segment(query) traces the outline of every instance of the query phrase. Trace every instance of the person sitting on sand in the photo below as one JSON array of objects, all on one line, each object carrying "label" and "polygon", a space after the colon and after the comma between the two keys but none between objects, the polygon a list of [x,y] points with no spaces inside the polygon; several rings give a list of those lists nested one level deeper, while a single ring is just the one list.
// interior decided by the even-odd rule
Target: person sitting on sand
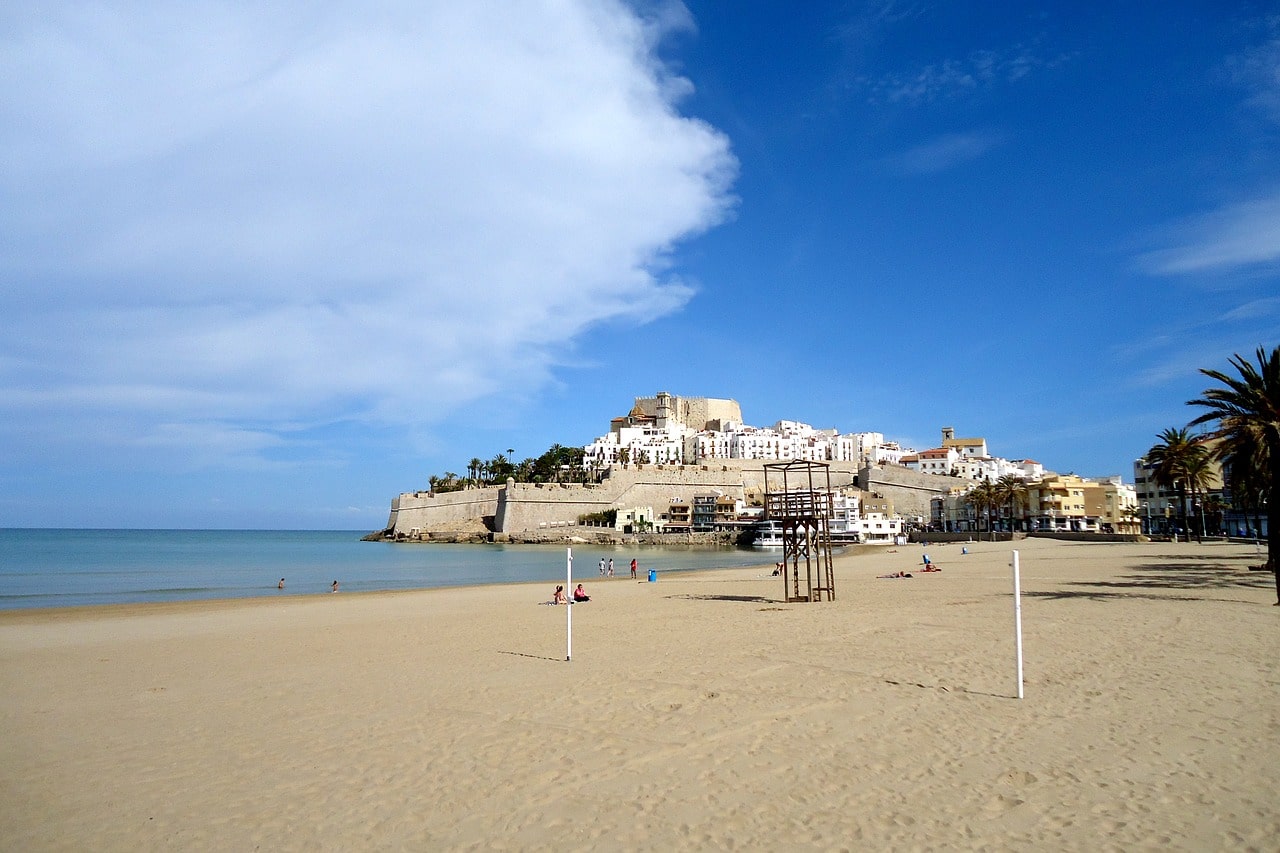
[{"label": "person sitting on sand", "polygon": [[552,603],[556,605],[564,604],[568,604],[568,601],[562,585],[557,585],[554,592]]},{"label": "person sitting on sand", "polygon": [[573,592],[573,598],[574,602],[585,602],[590,600],[590,599],[585,592],[583,585],[579,583]]}]

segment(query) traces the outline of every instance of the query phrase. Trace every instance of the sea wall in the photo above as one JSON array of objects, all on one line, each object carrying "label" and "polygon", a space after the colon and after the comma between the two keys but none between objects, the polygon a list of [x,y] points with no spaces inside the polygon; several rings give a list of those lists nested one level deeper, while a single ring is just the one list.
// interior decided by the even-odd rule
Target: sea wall
[{"label": "sea wall", "polygon": [[493,529],[493,521],[501,488],[491,486],[437,494],[430,492],[404,492],[393,500],[386,530],[408,536],[414,531],[473,531],[483,529]]}]

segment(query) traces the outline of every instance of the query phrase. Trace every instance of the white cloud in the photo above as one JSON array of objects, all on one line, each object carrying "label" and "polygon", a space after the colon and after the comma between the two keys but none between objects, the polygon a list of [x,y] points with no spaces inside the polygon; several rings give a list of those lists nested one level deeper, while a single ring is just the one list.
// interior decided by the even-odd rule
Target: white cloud
[{"label": "white cloud", "polygon": [[160,446],[200,439],[212,423],[240,449],[271,446],[262,436],[292,423],[355,419],[395,425],[424,420],[489,392],[542,384],[569,343],[597,323],[621,319],[643,322],[682,308],[692,291],[664,268],[673,244],[714,225],[726,215],[736,165],[723,134],[678,112],[676,101],[690,86],[667,71],[652,53],[661,29],[692,26],[680,4],[661,3],[643,20],[617,0],[531,1],[512,4],[425,2],[380,7],[206,3],[180,7],[146,3],[32,4],[3,12],[0,72],[11,84],[0,91],[0,174],[4,331],[0,339],[0,391],[27,418],[42,410],[120,415]]},{"label": "white cloud", "polygon": [[1140,259],[1148,271],[1162,275],[1232,271],[1241,268],[1272,264],[1280,259],[1280,193],[1274,196],[1226,206],[1193,219],[1174,229],[1168,239],[1174,246],[1144,254]]},{"label": "white cloud", "polygon": [[1007,50],[974,50],[962,59],[947,59],[925,65],[913,71],[890,73],[876,78],[864,77],[859,80],[871,103],[896,103],[919,104],[960,97],[1021,80],[1037,69],[1057,67],[1070,59],[1066,54],[1047,58],[1020,44]]},{"label": "white cloud", "polygon": [[976,132],[945,134],[890,158],[888,163],[907,174],[929,174],[944,171],[960,164],[977,159],[1003,142],[998,134],[980,131]]}]

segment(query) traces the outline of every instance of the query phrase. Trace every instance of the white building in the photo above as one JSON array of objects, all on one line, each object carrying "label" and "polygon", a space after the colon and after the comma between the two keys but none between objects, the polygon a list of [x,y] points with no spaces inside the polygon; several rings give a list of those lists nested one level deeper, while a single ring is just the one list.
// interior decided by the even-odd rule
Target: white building
[{"label": "white building", "polygon": [[838,492],[832,496],[832,512],[830,520],[829,532],[835,538],[853,538],[860,535],[860,501],[857,495]]},{"label": "white building", "polygon": [[681,464],[684,460],[685,437],[692,432],[682,425],[669,423],[665,426],[623,426],[598,439],[591,444],[584,447],[584,466],[589,470],[603,470],[613,464],[624,462],[644,464]]},{"label": "white building", "polygon": [[867,514],[859,519],[858,526],[860,534],[860,541],[867,544],[894,544],[898,536],[902,534],[902,518],[891,518],[881,513],[873,512]]}]

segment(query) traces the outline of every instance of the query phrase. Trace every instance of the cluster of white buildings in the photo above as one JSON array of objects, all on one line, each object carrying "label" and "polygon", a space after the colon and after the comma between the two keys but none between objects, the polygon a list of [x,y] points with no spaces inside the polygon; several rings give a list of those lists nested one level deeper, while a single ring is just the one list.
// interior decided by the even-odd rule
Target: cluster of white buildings
[{"label": "cluster of white buildings", "polygon": [[[1045,475],[1044,467],[1033,460],[1010,460],[990,455],[984,438],[956,438],[952,428],[943,428],[941,447],[920,451],[902,448],[878,432],[841,433],[834,429],[818,429],[801,422],[782,419],[769,428],[743,424],[736,401],[699,398],[691,401],[661,393],[652,398],[638,398],[631,414],[612,420],[610,432],[584,447],[584,464],[589,470],[602,471],[615,464],[697,464],[712,460],[757,460],[767,462],[805,461],[865,465],[900,465],[921,473],[981,481],[1011,475],[1032,481]],[[722,414],[730,417],[707,418],[708,414]],[[696,421],[690,422],[688,412],[696,413]]]},{"label": "cluster of white buildings", "polygon": [[833,429],[821,430],[800,422],[783,420],[768,428],[743,424],[737,402],[731,400],[685,399],[662,393],[653,398],[638,398],[631,414],[612,420],[610,432],[584,447],[584,467],[600,472],[615,464],[693,464],[713,460],[809,461],[883,465],[900,463],[909,452],[875,432],[841,434]]},{"label": "cluster of white buildings", "polygon": [[1046,473],[1041,464],[1031,459],[1009,460],[999,457],[993,457],[988,453],[986,441],[982,438],[956,438],[952,428],[946,426],[942,431],[942,443],[940,447],[918,452],[908,452],[900,458],[899,463],[917,472],[941,476],[950,476],[978,481],[989,479],[994,482],[1005,476],[1010,475],[1029,481],[1041,479]]},{"label": "cluster of white buildings", "polygon": [[[1089,531],[1123,531],[1135,526],[1136,494],[1117,477],[1091,480],[1046,471],[1041,463],[1028,459],[1010,460],[990,455],[985,438],[958,438],[951,427],[943,427],[940,446],[921,451],[905,449],[876,432],[841,433],[785,419],[768,428],[743,424],[737,401],[702,398],[681,398],[662,392],[651,398],[638,398],[630,414],[612,420],[610,432],[583,448],[585,468],[601,472],[616,464],[704,464],[710,460],[757,460],[763,463],[797,461],[903,467],[922,474],[956,478],[963,481],[948,493],[935,498],[930,518],[915,520],[948,531],[974,530],[991,519],[978,519],[966,496],[974,483],[1012,476],[1028,483],[1027,505],[1003,523],[1023,529]],[[850,489],[837,496],[831,532],[838,537],[891,543],[902,533],[903,520],[881,496]],[[751,521],[754,510],[713,495],[698,495],[688,502],[675,499],[669,507],[645,508],[656,529],[693,530],[725,529]]]}]

